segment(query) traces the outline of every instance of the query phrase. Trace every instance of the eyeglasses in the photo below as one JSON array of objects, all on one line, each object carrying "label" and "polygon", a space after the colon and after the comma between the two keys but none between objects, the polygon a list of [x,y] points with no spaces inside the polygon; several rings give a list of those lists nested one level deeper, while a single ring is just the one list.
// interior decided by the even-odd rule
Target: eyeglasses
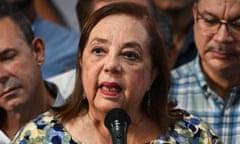
[{"label": "eyeglasses", "polygon": [[198,7],[197,8],[197,21],[202,30],[202,32],[206,35],[212,35],[216,34],[219,29],[221,25],[225,25],[227,29],[227,31],[231,33],[234,36],[238,36],[240,40],[240,17],[234,20],[229,21],[221,19],[220,21],[218,18],[212,16],[208,18],[206,17],[204,17],[204,15],[200,13]]}]

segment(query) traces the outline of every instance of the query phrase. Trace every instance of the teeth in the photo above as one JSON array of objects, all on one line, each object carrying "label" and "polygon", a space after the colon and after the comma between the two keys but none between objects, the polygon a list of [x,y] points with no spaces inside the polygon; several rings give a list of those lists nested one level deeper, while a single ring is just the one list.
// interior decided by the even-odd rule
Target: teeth
[{"label": "teeth", "polygon": [[120,89],[118,88],[113,87],[109,87],[103,86],[102,89],[108,91],[113,92],[120,91]]}]

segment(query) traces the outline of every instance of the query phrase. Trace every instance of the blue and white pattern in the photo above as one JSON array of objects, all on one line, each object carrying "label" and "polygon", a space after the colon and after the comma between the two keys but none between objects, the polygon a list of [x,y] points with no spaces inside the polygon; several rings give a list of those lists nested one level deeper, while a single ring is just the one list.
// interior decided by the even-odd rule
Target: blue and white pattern
[{"label": "blue and white pattern", "polygon": [[[23,128],[19,131],[17,135],[11,143],[12,144],[81,144],[83,143],[73,138],[57,120],[53,116],[50,112],[46,112],[35,119],[29,123]],[[218,138],[209,126],[198,118],[191,115],[186,115],[183,120],[178,122],[174,125],[170,127],[168,132],[166,136],[160,136],[154,140],[147,143],[148,144],[205,144],[216,144],[220,143]]]},{"label": "blue and white pattern", "polygon": [[195,60],[176,69],[172,71],[172,81],[170,93],[170,99],[176,100],[179,108],[183,108],[192,114],[197,116],[209,123],[209,124],[214,130],[224,143],[229,144],[239,144],[240,136],[240,86],[235,87],[230,90],[225,100],[224,100],[219,96],[208,86],[203,73],[200,67],[199,56]]}]

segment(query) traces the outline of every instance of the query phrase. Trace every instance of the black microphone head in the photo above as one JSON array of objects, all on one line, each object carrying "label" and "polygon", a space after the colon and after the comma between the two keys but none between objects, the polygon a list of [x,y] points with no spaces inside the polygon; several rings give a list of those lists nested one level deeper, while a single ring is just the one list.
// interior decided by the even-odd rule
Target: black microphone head
[{"label": "black microphone head", "polygon": [[104,123],[105,125],[108,129],[112,136],[113,144],[121,144],[126,143],[127,137],[126,138],[128,128],[131,121],[131,120],[128,114],[122,109],[118,108],[113,108],[115,109],[110,110],[106,115]]}]

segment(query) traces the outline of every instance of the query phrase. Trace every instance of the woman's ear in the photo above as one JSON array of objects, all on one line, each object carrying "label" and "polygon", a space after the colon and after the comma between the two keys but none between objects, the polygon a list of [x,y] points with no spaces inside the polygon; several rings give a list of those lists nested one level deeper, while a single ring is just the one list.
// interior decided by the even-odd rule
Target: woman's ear
[{"label": "woman's ear", "polygon": [[35,37],[32,42],[32,49],[33,55],[36,61],[38,66],[40,66],[44,63],[45,57],[45,46],[44,42],[41,38],[37,37]]}]

